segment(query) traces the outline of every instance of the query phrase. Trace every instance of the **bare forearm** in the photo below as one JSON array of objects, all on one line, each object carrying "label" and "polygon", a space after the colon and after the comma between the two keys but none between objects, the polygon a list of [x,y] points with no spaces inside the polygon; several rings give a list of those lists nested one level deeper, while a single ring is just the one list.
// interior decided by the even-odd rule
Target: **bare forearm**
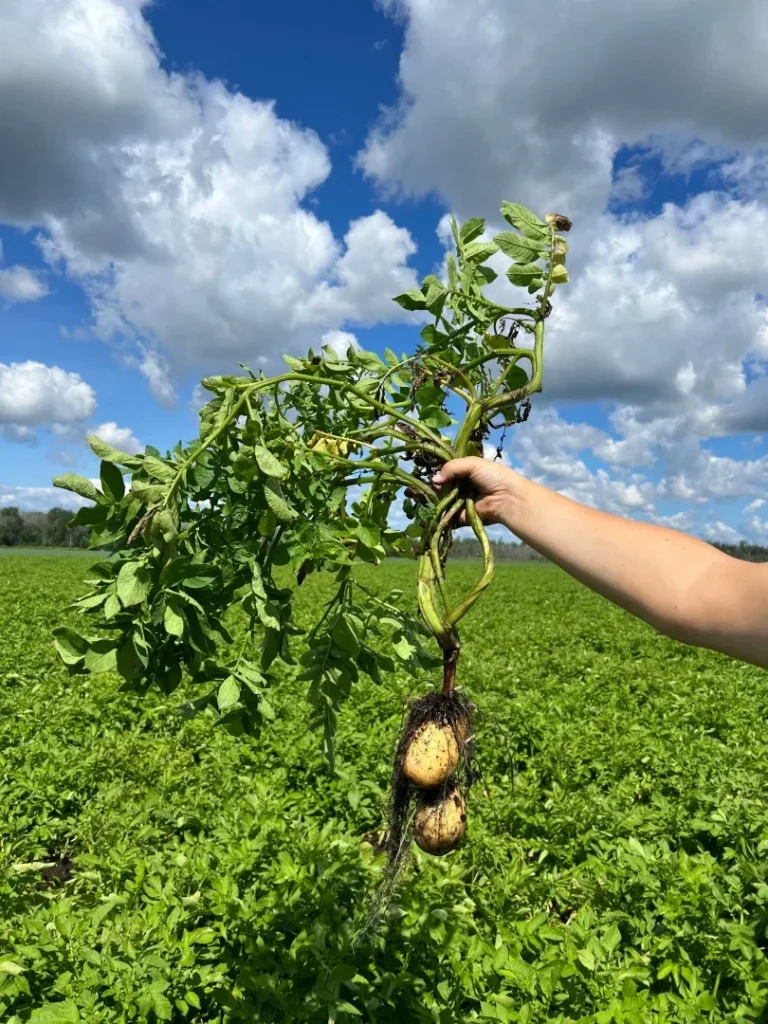
[{"label": "bare forearm", "polygon": [[591,588],[669,635],[684,642],[706,646],[763,663],[766,643],[756,622],[751,595],[764,589],[764,579],[754,580],[755,569],[728,556],[704,542],[680,532],[603,513],[574,502],[531,481],[519,479],[515,494],[506,505],[501,519],[512,532]]}]

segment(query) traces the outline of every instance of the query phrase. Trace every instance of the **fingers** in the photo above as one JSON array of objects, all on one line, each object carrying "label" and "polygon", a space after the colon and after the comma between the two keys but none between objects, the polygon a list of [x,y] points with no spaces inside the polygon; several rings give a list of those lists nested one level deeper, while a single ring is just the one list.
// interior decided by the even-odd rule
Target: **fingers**
[{"label": "fingers", "polygon": [[432,479],[433,484],[439,487],[463,479],[472,479],[476,470],[484,464],[484,460],[475,456],[469,456],[446,462]]}]

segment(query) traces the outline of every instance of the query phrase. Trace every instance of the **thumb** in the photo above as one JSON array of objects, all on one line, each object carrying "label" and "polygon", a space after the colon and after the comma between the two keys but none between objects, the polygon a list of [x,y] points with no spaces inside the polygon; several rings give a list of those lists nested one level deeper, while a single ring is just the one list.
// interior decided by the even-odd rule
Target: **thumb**
[{"label": "thumb", "polygon": [[475,472],[484,461],[475,455],[452,460],[446,463],[431,480],[437,486],[456,482],[463,479],[472,479]]}]

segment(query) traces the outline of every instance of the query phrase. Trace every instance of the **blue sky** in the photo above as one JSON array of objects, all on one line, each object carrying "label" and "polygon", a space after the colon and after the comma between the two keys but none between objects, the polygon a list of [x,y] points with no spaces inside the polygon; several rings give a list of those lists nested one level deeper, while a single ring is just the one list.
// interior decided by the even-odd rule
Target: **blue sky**
[{"label": "blue sky", "polygon": [[[333,4],[256,5],[226,0],[212,7],[197,0],[8,0],[0,16],[0,276],[0,503],[45,508],[58,500],[49,479],[67,465],[93,476],[97,468],[82,440],[93,429],[124,446],[169,445],[196,432],[193,387],[203,373],[232,368],[239,358],[269,367],[280,355],[350,331],[365,347],[408,349],[417,331],[388,299],[440,265],[444,250],[440,223],[446,212],[495,218],[502,198],[573,216],[572,281],[552,320],[543,394],[527,426],[509,437],[505,458],[527,474],[590,504],[724,540],[767,538],[768,456],[763,439],[768,329],[763,297],[768,266],[765,54],[755,25],[767,20],[761,5],[743,0],[726,12],[708,0],[693,8],[678,0],[636,8],[555,3],[547,26],[528,2],[436,0],[341,0]],[[579,44],[551,54],[550,28]]]}]

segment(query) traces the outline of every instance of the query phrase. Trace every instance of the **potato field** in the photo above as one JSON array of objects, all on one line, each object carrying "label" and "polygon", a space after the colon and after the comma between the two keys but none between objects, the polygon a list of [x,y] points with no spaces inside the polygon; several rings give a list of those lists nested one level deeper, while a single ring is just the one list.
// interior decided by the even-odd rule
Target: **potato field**
[{"label": "potato field", "polygon": [[[334,768],[323,757],[321,733],[310,730],[305,684],[295,679],[299,669],[282,667],[263,707],[274,719],[257,737],[229,735],[212,712],[185,718],[183,705],[196,695],[185,682],[172,695],[120,693],[117,675],[69,676],[54,652],[51,629],[80,619],[61,610],[80,594],[93,556],[45,557],[0,557],[0,1019],[7,1024],[116,1024],[120,1022],[369,1022],[377,1024],[486,1022],[627,1024],[768,1020],[768,731],[768,676],[762,671],[666,641],[546,564],[500,566],[484,600],[467,616],[458,686],[476,705],[477,779],[470,794],[467,835],[458,850],[435,859],[414,847],[390,899],[376,903],[387,858],[380,852],[393,756],[408,697],[440,684],[425,670],[417,681],[398,670],[378,684],[362,676],[339,718]],[[415,605],[413,562],[392,561],[354,571],[381,596],[400,588]],[[298,592],[298,615],[316,616],[333,584],[315,573]],[[477,565],[457,562],[449,571],[460,590],[477,576]]]}]

